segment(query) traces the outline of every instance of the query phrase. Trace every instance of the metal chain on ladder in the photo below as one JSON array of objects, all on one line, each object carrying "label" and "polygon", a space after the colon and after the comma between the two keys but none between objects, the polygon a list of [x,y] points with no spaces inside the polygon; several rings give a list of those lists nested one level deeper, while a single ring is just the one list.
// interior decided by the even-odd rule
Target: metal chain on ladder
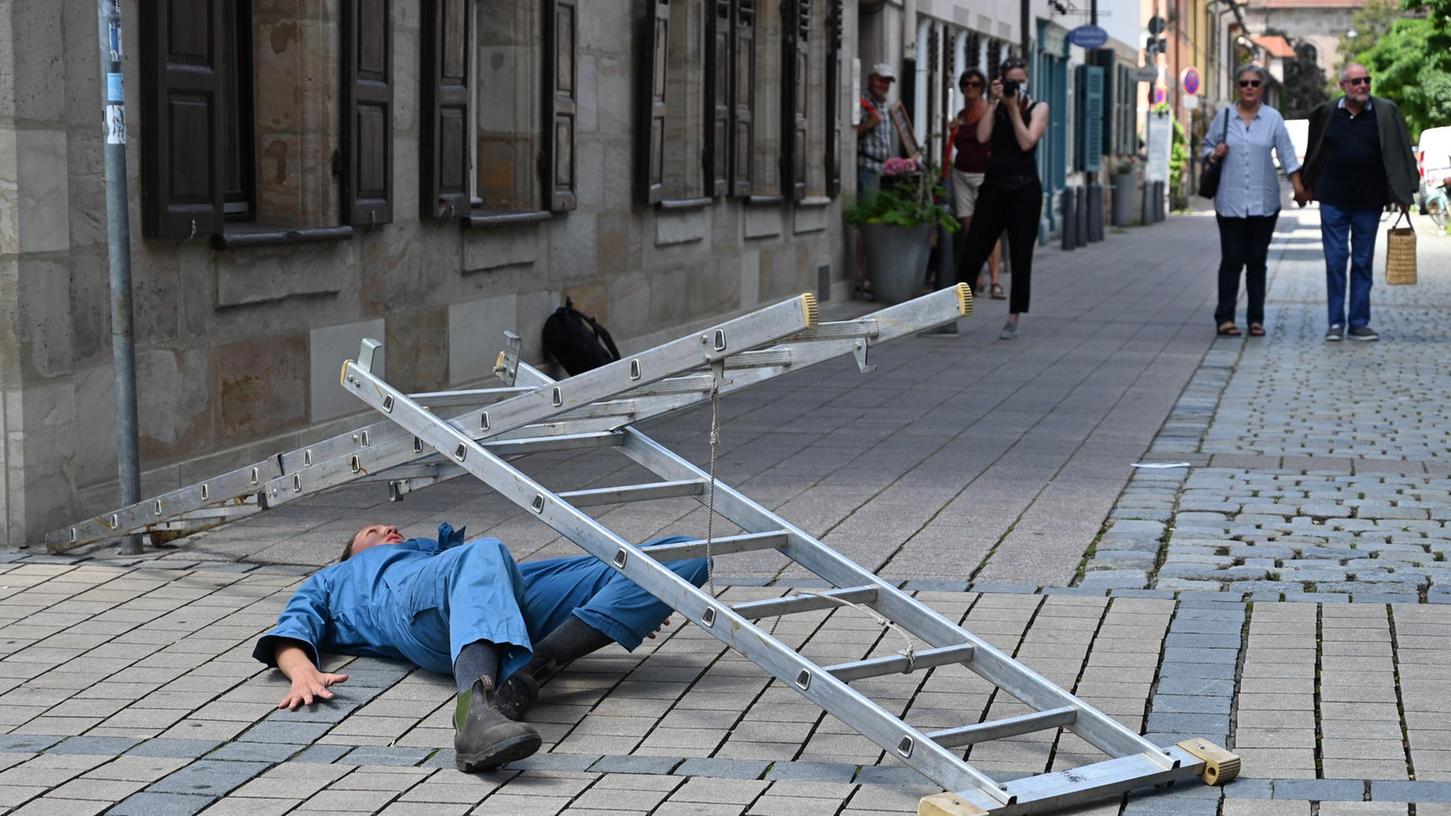
[{"label": "metal chain on ladder", "polygon": [[719,410],[720,398],[719,388],[724,372],[724,363],[717,363],[712,366],[712,383],[710,392],[711,414],[711,425],[709,437],[710,456],[709,467],[709,478],[707,490],[707,528],[705,542],[707,565],[707,577],[710,594],[715,598],[716,590],[714,579],[713,542],[714,500],[715,493],[717,460],[720,437]]}]

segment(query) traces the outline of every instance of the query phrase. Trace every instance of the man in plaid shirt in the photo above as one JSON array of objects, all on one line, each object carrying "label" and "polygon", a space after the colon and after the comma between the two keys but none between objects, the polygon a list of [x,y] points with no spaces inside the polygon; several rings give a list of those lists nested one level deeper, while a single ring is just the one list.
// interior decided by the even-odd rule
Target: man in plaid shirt
[{"label": "man in plaid shirt", "polygon": [[887,110],[887,95],[896,79],[894,70],[887,63],[879,63],[874,66],[867,82],[867,95],[861,99],[863,118],[856,128],[858,138],[857,167],[858,181],[857,192],[859,199],[877,191],[884,161],[895,155],[892,125]]}]

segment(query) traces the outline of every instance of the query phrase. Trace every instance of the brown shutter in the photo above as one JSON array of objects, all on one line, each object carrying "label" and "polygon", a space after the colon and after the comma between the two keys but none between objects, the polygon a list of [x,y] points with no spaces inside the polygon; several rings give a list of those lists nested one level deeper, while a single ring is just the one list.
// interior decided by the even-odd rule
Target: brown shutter
[{"label": "brown shutter", "polygon": [[343,99],[342,148],[345,164],[343,183],[344,218],[348,223],[359,227],[392,222],[392,139],[393,127],[392,56],[390,0],[343,0]]},{"label": "brown shutter", "polygon": [[426,221],[466,216],[471,209],[470,192],[469,129],[472,112],[472,62],[468,27],[470,0],[425,0],[422,23],[422,57],[420,159],[420,217]]},{"label": "brown shutter", "polygon": [[141,4],[142,38],[142,191],[143,234],[149,237],[185,238],[222,232],[224,218],[221,66],[224,26],[224,0],[150,0]]},{"label": "brown shutter", "polygon": [[664,153],[668,51],[669,0],[647,0],[642,43],[647,50],[642,65],[649,70],[641,78],[642,117],[639,139],[641,196],[645,204],[655,204],[661,200],[663,193]]},{"label": "brown shutter", "polygon": [[783,84],[783,110],[786,110],[783,159],[784,175],[791,200],[798,201],[804,200],[806,191],[807,109],[806,85],[807,81],[809,23],[811,10],[811,0],[783,0],[784,15],[783,64],[786,75]]},{"label": "brown shutter", "polygon": [[843,0],[826,0],[828,4],[827,34],[828,38],[825,79],[824,87],[827,94],[825,112],[827,130],[826,139],[826,183],[828,195],[834,197],[841,192],[841,95],[840,71],[842,54]]},{"label": "brown shutter", "polygon": [[577,161],[575,148],[578,106],[577,64],[578,0],[549,0],[548,7],[546,63],[548,75],[546,100],[550,125],[545,135],[547,159],[545,165],[547,198],[546,205],[550,211],[570,211],[577,207],[576,180]]},{"label": "brown shutter", "polygon": [[756,0],[737,0],[732,45],[732,93],[730,154],[731,195],[748,196],[752,193],[753,105],[755,85],[755,51],[754,40]]},{"label": "brown shutter", "polygon": [[729,190],[729,153],[731,101],[731,68],[732,0],[711,0],[707,34],[706,77],[706,108],[707,121],[704,157],[704,175],[706,183],[706,195],[713,197],[726,194]]}]

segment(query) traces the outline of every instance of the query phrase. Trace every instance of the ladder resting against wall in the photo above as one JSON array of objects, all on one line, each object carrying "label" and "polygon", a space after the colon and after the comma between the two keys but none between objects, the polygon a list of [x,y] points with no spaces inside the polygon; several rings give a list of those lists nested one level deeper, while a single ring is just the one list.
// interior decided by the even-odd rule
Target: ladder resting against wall
[{"label": "ladder resting against wall", "polygon": [[[814,298],[806,294],[558,382],[519,360],[519,341],[512,335],[495,368],[502,387],[407,395],[372,371],[380,343],[364,340],[358,359],[342,365],[341,385],[384,416],[381,422],[57,532],[47,542],[58,548],[168,525],[216,525],[236,516],[210,511],[218,504],[255,513],[313,493],[365,479],[387,481],[393,499],[447,478],[470,474],[651,593],[710,634],[947,791],[922,798],[918,814],[957,816],[1042,812],[1197,777],[1213,785],[1228,782],[1238,773],[1239,758],[1206,740],[1190,740],[1166,747],[1155,745],[724,483],[640,431],[634,423],[718,398],[762,381],[836,357],[854,355],[861,371],[870,371],[869,350],[877,344],[955,321],[971,312],[971,294],[960,284],[854,320],[821,323]],[[854,681],[952,664],[964,666],[1032,709],[1030,714],[930,731],[915,727],[851,685]],[[822,666],[784,643],[756,622],[841,604],[865,606],[912,636],[912,645],[900,653]],[[674,574],[664,561],[773,550],[827,582],[832,589],[729,604]],[[741,532],[641,549],[583,510],[679,496],[695,497]],[[961,747],[1060,727],[1073,732],[1108,757],[1087,766],[1000,782],[962,759]],[[573,491],[554,491],[510,464],[510,458],[534,452],[594,448],[614,449],[657,476],[657,481]],[[444,417],[437,408],[474,405],[466,412]]]}]

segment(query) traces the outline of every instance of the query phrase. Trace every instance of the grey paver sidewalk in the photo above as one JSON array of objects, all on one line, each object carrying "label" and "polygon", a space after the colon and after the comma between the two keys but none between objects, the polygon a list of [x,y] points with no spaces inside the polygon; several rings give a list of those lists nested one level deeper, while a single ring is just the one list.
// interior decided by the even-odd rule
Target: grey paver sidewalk
[{"label": "grey paver sidewalk", "polygon": [[[1316,814],[1451,816],[1451,705],[1445,693],[1451,607],[1429,591],[1394,591],[1356,575],[1347,591],[1283,591],[1284,572],[1324,568],[1273,553],[1275,524],[1357,535],[1355,550],[1382,530],[1335,522],[1369,517],[1392,524],[1370,559],[1396,577],[1428,569],[1392,546],[1415,546],[1436,565],[1430,525],[1449,502],[1438,490],[1443,379],[1432,363],[1450,331],[1435,281],[1419,292],[1377,292],[1382,344],[1344,348],[1337,364],[1389,384],[1388,422],[1358,400],[1330,413],[1314,397],[1318,312],[1305,251],[1310,221],[1286,225],[1274,267],[1272,336],[1259,347],[1212,340],[1214,226],[1200,214],[1074,253],[1043,253],[1034,310],[1018,344],[994,341],[1003,305],[985,301],[961,338],[915,338],[881,349],[878,374],[862,378],[849,363],[802,373],[727,400],[722,476],[1128,725],[1164,743],[1195,735],[1223,741],[1244,757],[1243,778],[1221,791],[1197,785],[1091,809],[1102,816]],[[73,559],[0,552],[0,815],[57,813],[180,814],[423,813],[764,816],[820,812],[853,816],[911,813],[931,784],[698,630],[674,625],[632,655],[614,647],[580,662],[549,685],[533,718],[547,741],[540,754],[499,773],[466,777],[451,767],[451,680],[380,660],[332,658],[350,677],[334,703],[304,712],[276,712],[285,682],[250,659],[252,645],[308,571],[331,560],[360,521],[383,517],[421,534],[443,519],[506,539],[519,559],[574,553],[571,545],[462,479],[387,505],[377,490],[348,489],[275,511],[130,563],[97,551]],[[923,728],[945,727],[1023,711],[960,666],[862,683]],[[900,644],[857,613],[846,609],[792,616],[775,627],[777,637],[831,662],[893,652]],[[1050,732],[974,747],[969,759],[999,777],[1061,769],[1100,758],[1072,734]],[[803,578],[781,562],[754,555],[722,561],[717,582],[731,601],[781,595]],[[615,457],[550,455],[528,467],[560,488],[617,483],[639,476]],[[693,500],[668,500],[627,522],[617,509],[604,511],[634,537],[705,527]],[[699,411],[653,424],[652,434],[703,462],[706,415]],[[1251,592],[1199,592],[1163,567],[1198,563],[1235,569],[1212,586]],[[1197,491],[1260,491],[1231,511]],[[1190,471],[1131,471],[1141,459],[1190,461]],[[1394,399],[1395,389],[1431,396],[1422,407]],[[1194,551],[1213,529],[1214,553]],[[1427,511],[1411,520],[1383,508]]]}]

